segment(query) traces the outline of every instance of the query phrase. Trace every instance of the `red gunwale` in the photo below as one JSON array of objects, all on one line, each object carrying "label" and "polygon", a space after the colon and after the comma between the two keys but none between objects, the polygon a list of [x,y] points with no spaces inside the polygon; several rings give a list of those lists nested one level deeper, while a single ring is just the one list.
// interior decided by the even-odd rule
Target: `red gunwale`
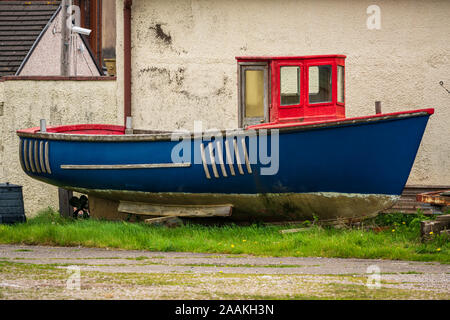
[{"label": "red gunwale", "polygon": [[[313,124],[330,124],[344,121],[361,120],[365,120],[389,116],[394,116],[418,113],[426,113],[431,115],[435,112],[433,108],[426,109],[422,109],[390,113],[356,117],[350,118],[332,119],[317,121],[309,121],[305,122],[295,121],[287,123],[274,122],[251,126],[247,127],[246,130],[253,129],[275,129],[306,126]],[[125,127],[116,125],[94,124],[79,124],[77,125],[71,125],[51,127],[47,127],[47,133],[52,133],[84,135],[125,135]],[[41,134],[39,126],[27,129],[17,130],[17,133],[33,134],[37,133]]]},{"label": "red gunwale", "polygon": [[275,129],[301,126],[313,124],[335,123],[336,122],[358,120],[362,120],[382,117],[391,116],[395,116],[407,114],[420,113],[425,112],[430,115],[434,114],[434,108],[428,108],[426,109],[419,109],[415,110],[381,114],[348,118],[333,119],[318,121],[308,121],[302,122],[298,121],[286,123],[287,122],[274,122],[255,125],[246,127],[247,130],[252,129]]},{"label": "red gunwale", "polygon": [[[77,125],[53,126],[47,127],[47,132],[50,133],[75,134],[98,135],[125,135],[125,127],[117,125],[93,124],[79,124]],[[18,129],[17,133],[36,133],[40,131],[40,127],[35,127],[27,129],[19,130]]]}]

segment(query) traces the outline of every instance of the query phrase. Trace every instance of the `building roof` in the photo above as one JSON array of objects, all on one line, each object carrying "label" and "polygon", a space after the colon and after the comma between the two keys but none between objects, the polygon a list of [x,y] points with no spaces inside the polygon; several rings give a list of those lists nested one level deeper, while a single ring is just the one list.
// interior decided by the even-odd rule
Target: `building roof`
[{"label": "building roof", "polygon": [[15,74],[35,42],[60,5],[60,1],[0,1],[0,76],[13,75]]}]

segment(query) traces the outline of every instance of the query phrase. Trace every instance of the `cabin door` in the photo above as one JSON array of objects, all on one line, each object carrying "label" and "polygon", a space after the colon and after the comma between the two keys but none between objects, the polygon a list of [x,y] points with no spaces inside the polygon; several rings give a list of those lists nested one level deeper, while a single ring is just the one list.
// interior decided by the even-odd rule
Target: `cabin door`
[{"label": "cabin door", "polygon": [[256,64],[246,63],[240,65],[239,72],[240,73],[239,77],[240,83],[239,87],[240,91],[239,98],[239,126],[243,127],[263,123],[268,121],[269,117],[268,112],[268,68],[267,64]]}]

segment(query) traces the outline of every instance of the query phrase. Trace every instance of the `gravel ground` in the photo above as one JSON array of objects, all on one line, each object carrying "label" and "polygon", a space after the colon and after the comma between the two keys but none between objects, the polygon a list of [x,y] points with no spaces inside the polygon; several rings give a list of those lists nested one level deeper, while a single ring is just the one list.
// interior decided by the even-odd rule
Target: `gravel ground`
[{"label": "gravel ground", "polygon": [[[237,255],[136,251],[73,247],[68,248],[58,247],[11,245],[0,245],[0,299],[223,299],[252,299],[265,298],[298,299],[446,299],[450,299],[450,266],[433,262],[423,262],[307,257],[258,257],[246,255]],[[379,269],[381,285],[378,289],[368,288],[367,283],[373,276],[368,267]],[[73,272],[69,266],[77,266],[79,273]],[[78,283],[74,276],[78,277],[80,286],[74,285]]]}]

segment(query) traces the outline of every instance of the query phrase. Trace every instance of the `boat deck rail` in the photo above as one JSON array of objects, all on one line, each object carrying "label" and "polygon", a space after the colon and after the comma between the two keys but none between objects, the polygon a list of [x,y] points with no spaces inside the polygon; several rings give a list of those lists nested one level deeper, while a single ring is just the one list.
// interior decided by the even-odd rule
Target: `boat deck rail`
[{"label": "boat deck rail", "polygon": [[243,128],[239,128],[227,130],[206,130],[199,133],[180,130],[169,131],[155,130],[133,129],[133,134],[126,134],[126,127],[117,125],[91,124],[58,126],[56,127],[47,127],[46,132],[41,132],[39,127],[35,127],[17,131],[18,136],[25,138],[29,138],[53,140],[88,141],[113,141],[117,142],[126,141],[168,141],[172,140],[175,134],[177,138],[188,138],[195,139],[202,136],[246,136],[254,134],[258,135],[262,129],[264,134],[270,135],[272,129],[279,130],[280,133],[309,130],[331,127],[344,126],[388,120],[393,120],[401,118],[414,117],[430,115],[434,113],[434,108],[416,110],[373,115],[340,119],[325,120],[314,122],[269,123]]}]

